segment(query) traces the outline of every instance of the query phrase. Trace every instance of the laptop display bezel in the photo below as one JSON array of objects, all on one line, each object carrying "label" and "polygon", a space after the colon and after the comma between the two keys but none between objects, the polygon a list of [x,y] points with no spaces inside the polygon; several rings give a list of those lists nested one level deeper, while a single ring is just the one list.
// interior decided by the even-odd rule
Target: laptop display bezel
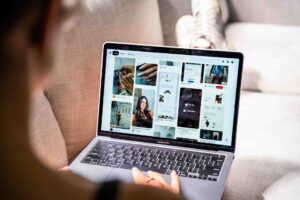
[{"label": "laptop display bezel", "polygon": [[[102,62],[100,87],[98,116],[97,131],[97,136],[103,136],[134,141],[138,141],[142,142],[163,144],[176,146],[219,151],[226,151],[233,152],[235,151],[236,141],[237,124],[238,118],[239,102],[241,86],[242,69],[243,63],[243,54],[238,52],[220,51],[213,50],[195,49],[187,49],[174,47],[162,46],[155,46],[132,44],[118,43],[108,42],[103,45],[102,58]],[[101,130],[102,116],[105,79],[107,51],[108,49],[119,50],[143,51],[146,52],[167,53],[172,54],[191,55],[208,56],[213,57],[232,58],[240,60],[239,61],[237,83],[235,102],[233,125],[232,142],[230,146],[223,145],[219,145],[208,143],[195,142],[189,141],[180,141],[173,139],[161,138],[131,134],[122,133],[109,131],[105,131]]]}]

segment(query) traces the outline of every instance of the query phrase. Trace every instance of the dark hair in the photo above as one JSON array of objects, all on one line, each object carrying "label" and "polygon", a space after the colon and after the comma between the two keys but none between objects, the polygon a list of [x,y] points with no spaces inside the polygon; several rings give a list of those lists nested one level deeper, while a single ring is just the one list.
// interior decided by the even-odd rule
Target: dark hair
[{"label": "dark hair", "polygon": [[52,0],[4,0],[4,2],[0,9],[0,36],[2,36],[8,33],[13,26],[14,25],[21,19],[23,18],[30,13],[35,9],[39,9],[41,14],[43,13],[51,1]]},{"label": "dark hair", "polygon": [[141,119],[142,119],[141,106],[142,100],[145,99],[146,99],[146,107],[144,111],[145,114],[148,119],[150,117],[151,118],[150,114],[148,110],[148,106],[149,106],[148,100],[146,96],[141,96],[138,100],[138,101],[136,105],[136,111],[135,115],[138,121]]},{"label": "dark hair", "polygon": [[145,111],[148,111],[148,100],[146,96],[141,96],[138,100],[136,108],[137,112],[140,112],[140,107],[142,100],[142,99],[146,99],[146,106]]}]

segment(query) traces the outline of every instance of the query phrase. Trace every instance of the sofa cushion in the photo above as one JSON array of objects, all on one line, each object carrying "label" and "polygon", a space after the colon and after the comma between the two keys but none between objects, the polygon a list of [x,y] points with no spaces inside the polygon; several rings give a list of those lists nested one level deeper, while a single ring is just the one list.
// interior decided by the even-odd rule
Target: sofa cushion
[{"label": "sofa cushion", "polygon": [[57,122],[54,116],[50,105],[43,93],[35,98],[32,104],[31,118],[30,125],[30,140],[32,148],[36,156],[47,166],[51,168],[56,169],[61,168],[68,165],[67,153],[64,139]]},{"label": "sofa cushion", "polygon": [[287,1],[279,0],[227,0],[228,5],[230,14],[230,21],[235,22],[245,22],[268,23],[277,24],[294,25],[300,25],[300,14],[299,10],[300,6],[300,0],[289,0]]},{"label": "sofa cushion", "polygon": [[299,200],[300,198],[300,192],[299,188],[300,182],[300,170],[296,171],[293,171],[289,173],[275,182],[272,186],[265,191],[263,195],[265,200],[280,200],[284,199],[295,200]]},{"label": "sofa cushion", "polygon": [[96,135],[97,114],[99,91],[99,85],[101,62],[101,50],[102,46],[105,41],[116,41],[136,43],[157,44],[162,44],[162,35],[157,1],[153,0],[85,0],[83,4],[84,10],[79,17],[75,29],[63,35],[63,45],[57,49],[59,56],[51,85],[47,88],[48,97],[60,127],[66,140],[68,155],[70,160],[80,152]]},{"label": "sofa cushion", "polygon": [[[233,162],[231,170],[228,178],[226,183],[224,192],[222,196],[222,200],[254,200],[262,200],[267,196],[271,196],[269,192],[267,194],[266,191],[271,191],[269,188],[271,185],[277,182],[277,180],[289,173],[300,169],[298,165],[281,160],[274,160],[261,157],[247,157],[245,158],[237,157]],[[289,188],[292,190],[297,190],[299,188],[294,186],[294,188]],[[282,199],[294,199],[292,198],[279,198]],[[272,200],[272,198],[266,198],[266,200]]]},{"label": "sofa cushion", "polygon": [[300,169],[300,137],[299,133],[300,127],[300,110],[298,106],[300,99],[300,95],[284,95],[270,94],[251,92],[243,92],[241,96],[237,137],[236,157],[229,175],[226,185],[223,199],[239,199],[243,200],[254,199],[262,199],[264,191],[268,189],[275,182],[286,174],[295,170]]},{"label": "sofa cushion", "polygon": [[300,27],[292,26],[269,25],[245,23],[233,23],[226,27],[226,36],[229,42],[237,51],[241,51],[245,56],[243,80],[243,89],[256,90],[264,92],[300,94],[300,87],[298,86],[300,82],[300,50],[299,52],[300,44]]}]

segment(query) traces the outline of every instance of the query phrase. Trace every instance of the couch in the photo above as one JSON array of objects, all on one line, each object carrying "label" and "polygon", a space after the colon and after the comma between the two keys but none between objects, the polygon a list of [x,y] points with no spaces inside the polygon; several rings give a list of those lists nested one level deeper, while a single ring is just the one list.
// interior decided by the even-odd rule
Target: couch
[{"label": "couch", "polygon": [[[300,199],[300,195],[297,189],[300,184],[300,89],[300,70],[299,66],[300,60],[300,0],[294,0],[285,1],[279,0],[226,0],[221,0],[226,37],[229,42],[237,51],[241,51],[245,57],[237,136],[236,156],[225,189],[222,199]],[[100,72],[101,64],[101,46],[106,41],[115,41],[161,45],[176,45],[175,32],[175,26],[178,19],[184,15],[191,14],[191,0],[84,0],[83,9],[78,15],[78,20],[74,29],[62,35],[62,44],[57,50],[57,58],[55,68],[50,85],[45,89],[43,94],[36,98],[32,105],[31,140],[33,150],[43,163],[51,168],[55,169],[68,165],[91,140],[95,135]]]}]

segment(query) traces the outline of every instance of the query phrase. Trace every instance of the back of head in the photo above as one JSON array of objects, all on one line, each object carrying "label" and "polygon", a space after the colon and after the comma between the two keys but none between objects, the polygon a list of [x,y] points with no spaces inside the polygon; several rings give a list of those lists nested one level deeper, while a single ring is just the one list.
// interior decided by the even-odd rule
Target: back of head
[{"label": "back of head", "polygon": [[4,2],[0,9],[0,32],[1,38],[11,30],[21,19],[25,17],[36,8],[38,7],[42,8],[40,7],[47,5],[47,1],[31,0],[4,0]]},{"label": "back of head", "polygon": [[9,80],[3,80],[2,77],[17,77],[16,72],[24,73],[24,76],[29,75],[27,76],[32,79],[28,81],[32,91],[37,87],[42,88],[42,84],[46,78],[52,66],[53,57],[56,46],[55,42],[61,26],[65,20],[67,18],[73,14],[79,4],[77,0],[4,0],[0,9],[0,40],[1,44],[0,49],[0,58],[1,68],[0,79],[7,82]]}]

